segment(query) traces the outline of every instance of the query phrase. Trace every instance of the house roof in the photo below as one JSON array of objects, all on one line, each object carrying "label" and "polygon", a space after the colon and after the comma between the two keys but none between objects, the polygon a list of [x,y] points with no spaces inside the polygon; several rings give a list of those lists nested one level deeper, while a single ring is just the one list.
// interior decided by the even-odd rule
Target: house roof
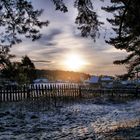
[{"label": "house roof", "polygon": [[34,79],[34,83],[45,83],[49,82],[48,79],[44,78],[40,78],[35,80]]},{"label": "house roof", "polygon": [[91,83],[98,83],[99,81],[99,77],[97,76],[92,76],[89,80],[88,82]]},{"label": "house roof", "polygon": [[103,77],[102,76],[101,81],[112,81],[112,78],[108,77]]}]

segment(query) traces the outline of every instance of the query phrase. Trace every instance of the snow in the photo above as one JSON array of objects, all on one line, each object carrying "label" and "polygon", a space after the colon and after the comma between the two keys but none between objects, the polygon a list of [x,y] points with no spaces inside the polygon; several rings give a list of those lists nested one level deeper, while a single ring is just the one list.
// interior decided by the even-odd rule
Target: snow
[{"label": "snow", "polygon": [[140,101],[138,100],[125,103],[120,103],[116,104],[109,102],[105,102],[96,104],[95,102],[89,100],[86,102],[77,102],[70,104],[57,108],[51,108],[48,110],[45,109],[41,111],[34,111],[31,106],[27,107],[22,103],[17,103],[1,104],[0,109],[0,140],[6,140],[15,139],[19,140],[32,139],[49,140],[47,139],[54,140],[75,140],[86,139],[91,140],[95,139],[100,140],[98,139],[104,140],[105,133],[112,132],[120,128],[134,127],[139,125],[140,119]]},{"label": "snow", "polygon": [[111,81],[113,80],[109,77],[103,77],[102,76],[101,81]]}]

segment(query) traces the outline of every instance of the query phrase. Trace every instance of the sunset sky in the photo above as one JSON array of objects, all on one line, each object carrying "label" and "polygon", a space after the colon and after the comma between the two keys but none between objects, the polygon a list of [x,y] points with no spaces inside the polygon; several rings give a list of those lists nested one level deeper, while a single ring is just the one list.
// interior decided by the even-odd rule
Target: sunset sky
[{"label": "sunset sky", "polygon": [[[24,38],[22,43],[12,47],[12,53],[16,55],[18,60],[23,56],[28,55],[33,61],[34,59],[36,68],[41,69],[50,69],[67,70],[80,71],[96,75],[104,74],[113,75],[124,73],[124,68],[121,66],[112,65],[114,60],[124,58],[126,54],[124,51],[120,51],[109,45],[105,43],[104,35],[107,39],[112,34],[111,25],[104,20],[107,18],[105,17],[112,16],[99,9],[103,3],[98,0],[94,0],[94,8],[97,12],[100,20],[106,23],[101,27],[100,31],[101,35],[95,42],[90,38],[85,38],[81,37],[79,32],[75,23],[75,18],[77,14],[77,9],[73,7],[74,0],[65,1],[69,11],[70,12],[64,13],[55,10],[54,4],[49,0],[32,0],[34,6],[38,9],[43,8],[44,12],[41,17],[42,20],[49,20],[50,22],[49,26],[42,29],[41,32],[43,34],[41,39],[33,42]],[[109,3],[109,1],[107,0],[104,5]]]}]

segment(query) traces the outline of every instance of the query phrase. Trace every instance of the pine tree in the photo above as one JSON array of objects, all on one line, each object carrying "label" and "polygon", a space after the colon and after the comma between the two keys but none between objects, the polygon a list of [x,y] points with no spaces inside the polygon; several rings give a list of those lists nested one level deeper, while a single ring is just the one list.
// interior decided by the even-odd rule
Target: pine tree
[{"label": "pine tree", "polygon": [[24,56],[21,61],[21,65],[20,66],[23,71],[23,74],[24,72],[27,76],[27,78],[28,78],[30,83],[36,78],[36,74],[35,65],[34,64],[28,56]]},{"label": "pine tree", "polygon": [[[113,64],[123,64],[127,66],[128,72],[124,77],[131,77],[136,68],[140,65],[140,7],[140,0],[111,0],[112,6],[108,6],[103,9],[109,12],[114,13],[114,18],[110,19],[106,19],[113,25],[113,29],[116,33],[116,37],[110,37],[110,39],[106,42],[112,45],[116,48],[121,50],[125,50],[128,52],[128,56],[123,60],[116,60]],[[0,41],[1,41],[0,46],[8,48],[7,45],[11,46],[22,41],[19,37],[19,35],[23,35],[28,38],[31,38],[33,41],[40,38],[41,36],[39,28],[41,28],[48,25],[49,21],[40,21],[39,18],[43,11],[44,10],[34,10],[32,3],[27,0],[0,0],[0,27],[2,27],[4,32],[2,34]],[[85,37],[91,36],[95,40],[99,31],[99,27],[102,23],[98,20],[96,11],[94,9],[91,0],[75,0],[74,6],[77,8],[78,12],[75,22],[77,24],[82,36]],[[67,12],[68,10],[63,0],[52,0],[56,6],[56,10],[59,10],[63,12]],[[8,50],[3,48],[0,50]],[[1,56],[3,51],[0,51]]]},{"label": "pine tree", "polygon": [[113,26],[114,31],[116,32],[116,36],[111,38],[110,36],[110,40],[106,42],[112,45],[116,47],[115,48],[122,50],[126,50],[128,52],[128,56],[124,59],[122,60],[118,60],[114,61],[114,64],[122,64],[126,65],[128,72],[120,77],[125,78],[134,76],[134,72],[137,67],[139,67],[140,63],[140,7],[140,1],[138,0],[112,0],[113,5],[103,8],[106,11],[114,13],[114,18],[112,19],[107,19]]}]

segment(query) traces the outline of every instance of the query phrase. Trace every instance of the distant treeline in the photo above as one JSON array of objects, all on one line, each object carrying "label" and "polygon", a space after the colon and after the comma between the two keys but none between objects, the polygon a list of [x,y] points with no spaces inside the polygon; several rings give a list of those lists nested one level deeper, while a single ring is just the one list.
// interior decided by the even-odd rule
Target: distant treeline
[{"label": "distant treeline", "polygon": [[77,72],[70,71],[56,70],[41,70],[37,69],[36,72],[37,78],[46,78],[51,81],[62,81],[60,80],[65,81],[78,82],[82,82],[80,81],[85,80],[89,78],[90,76],[89,74]]}]

